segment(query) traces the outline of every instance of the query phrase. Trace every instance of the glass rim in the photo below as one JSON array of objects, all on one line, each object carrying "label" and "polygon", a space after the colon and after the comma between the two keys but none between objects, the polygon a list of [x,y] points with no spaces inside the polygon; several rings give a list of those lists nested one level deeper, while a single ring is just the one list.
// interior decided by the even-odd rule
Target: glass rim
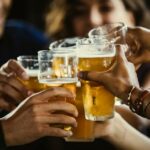
[{"label": "glass rim", "polygon": [[21,55],[17,57],[18,62],[19,61],[26,60],[38,60],[38,56],[36,55]]},{"label": "glass rim", "polygon": [[[127,25],[125,23],[121,22],[113,22],[115,23],[111,23],[105,24],[101,26],[91,29],[88,33],[88,37],[101,37],[101,38],[105,36],[106,36],[106,37],[111,35],[114,34],[115,34],[125,29],[126,31],[127,29]],[[116,27],[122,27],[120,28],[116,31],[113,32],[115,33],[111,33],[107,32],[109,33],[104,33],[100,35],[98,34],[93,35],[92,32],[95,30],[99,30],[103,28],[113,26],[111,25],[116,25]],[[115,29],[115,26],[114,27]]]},{"label": "glass rim", "polygon": [[[64,39],[57,40],[51,43],[50,42],[49,49],[50,50],[51,50],[55,48],[74,48],[76,45],[76,41],[82,37],[68,37],[66,38],[62,38]],[[65,43],[69,45],[70,46],[59,47],[62,46],[64,44],[65,44]]]},{"label": "glass rim", "polygon": [[[76,44],[77,44],[77,48],[78,48],[78,46],[80,46],[81,45],[82,46],[82,45],[84,46],[84,45],[91,45],[92,46],[92,45],[114,45],[115,43],[112,42],[112,41],[108,41],[108,40],[101,40],[101,38],[98,37],[86,37],[86,38],[79,39]],[[93,40],[101,40],[100,43],[93,42]],[[89,43],[87,43],[89,41]],[[86,41],[87,41],[87,42]]]}]

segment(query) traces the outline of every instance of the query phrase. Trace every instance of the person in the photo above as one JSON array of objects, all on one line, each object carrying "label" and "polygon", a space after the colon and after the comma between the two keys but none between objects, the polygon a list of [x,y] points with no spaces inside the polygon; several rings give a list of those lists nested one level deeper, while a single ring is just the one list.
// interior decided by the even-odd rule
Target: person
[{"label": "person", "polygon": [[47,37],[40,31],[31,25],[27,23],[14,20],[7,20],[7,19],[12,2],[12,0],[1,0],[0,3],[0,17],[1,15],[0,22],[0,65],[4,64],[6,61],[13,58],[14,60],[17,56],[25,54],[29,55],[36,54],[37,52],[37,50],[47,48],[49,41]]},{"label": "person", "polygon": [[[26,144],[45,136],[55,136],[62,137],[71,136],[73,132],[64,130],[62,125],[61,127],[55,126],[57,124],[65,125],[68,124],[68,125],[76,127],[77,125],[75,118],[77,117],[78,113],[77,109],[76,109],[75,105],[74,105],[63,100],[56,100],[55,96],[67,97],[71,100],[72,99],[73,101],[74,97],[70,91],[66,89],[59,87],[54,87],[47,90],[45,90],[27,97],[24,101],[23,101],[11,112],[7,115],[0,119],[1,130],[0,135],[1,140],[0,143],[0,147],[20,145]],[[20,72],[24,72],[20,66],[17,63],[13,62],[13,66],[16,71],[16,74],[20,74]]]},{"label": "person", "polygon": [[[0,0],[0,52],[0,65],[2,65],[7,61],[10,59],[15,59],[20,55],[33,55],[37,54],[37,51],[48,47],[49,40],[48,39],[41,31],[39,31],[34,27],[33,26],[26,23],[13,20],[7,20],[7,19],[12,2],[12,0]],[[4,72],[0,75],[1,77],[0,86],[0,102],[1,116],[3,116],[6,114],[15,107],[21,100],[25,99],[27,95],[27,91],[25,87],[22,86],[20,82],[15,80],[13,76],[14,75],[6,76],[5,78]],[[6,82],[9,81],[13,83],[7,84],[10,82]],[[6,81],[6,80],[4,82],[4,79],[9,79]],[[6,92],[9,90],[11,92]],[[9,86],[12,85],[14,86]]]},{"label": "person", "polygon": [[[89,72],[80,72],[79,75],[80,78],[86,80],[97,82],[104,85],[111,93],[127,102],[128,97],[130,101],[129,105],[133,104],[133,106],[129,108],[135,107],[134,108],[135,112],[145,117],[150,118],[150,91],[146,91],[146,93],[145,94],[144,90],[137,86],[133,84],[132,79],[130,74],[129,65],[131,65],[128,61],[125,55],[123,47],[120,46],[122,45],[117,45],[117,54],[116,63],[113,68],[112,67],[109,71],[103,72],[95,72],[97,71]],[[103,123],[96,123],[95,132],[95,136],[104,138],[109,141],[111,142],[119,148],[121,149],[134,150],[134,149],[139,150],[144,148],[145,149],[149,149],[150,143],[150,139],[142,134],[136,130],[130,125],[117,113],[116,113],[114,118],[110,120]],[[127,40],[130,44],[132,49],[133,55],[127,57],[133,61],[133,62],[138,64],[147,61],[145,62],[150,62],[150,57],[148,57],[150,54],[150,46],[149,44],[150,30],[144,28],[138,27],[136,28],[130,28],[128,32]],[[139,102],[140,101],[142,102],[142,106],[141,104],[139,108],[139,103],[135,103],[135,101]],[[136,36],[140,34],[142,36]],[[116,108],[117,112],[119,108]],[[150,123],[147,125],[150,126]],[[142,109],[139,111],[137,110]],[[135,141],[136,139],[136,142],[132,142]],[[131,39],[132,36],[132,41]]]},{"label": "person", "polygon": [[[103,138],[114,144],[114,145],[120,149],[129,150],[135,150],[146,149],[148,150],[150,145],[150,139],[142,134],[130,125],[117,113],[115,113],[115,117],[114,118],[103,123],[96,123],[95,128],[95,136],[98,138]],[[94,72],[80,72],[79,75],[80,78],[86,80],[97,82],[104,85],[106,88],[110,90],[113,94],[126,101],[129,94],[128,91],[132,85],[132,82],[129,73],[130,75],[129,65],[124,53],[124,49],[118,48],[120,49],[117,56],[117,63],[114,68],[110,71],[104,73]],[[150,108],[148,107],[147,107],[145,112],[145,116],[149,118],[150,116]],[[149,105],[150,103],[150,90],[149,93],[144,100],[144,101],[148,101]],[[136,87],[137,88],[136,90],[140,92],[144,92]],[[139,92],[133,92],[139,96],[141,95],[137,93]],[[117,105],[116,110],[116,111],[119,109]],[[135,96],[133,96],[132,101]],[[122,71],[119,70],[121,69]]]},{"label": "person", "polygon": [[[78,37],[82,37],[86,36],[89,31],[90,30],[95,27],[109,23],[118,22],[123,22],[128,26],[141,26],[149,28],[150,26],[149,14],[148,10],[147,10],[143,0],[109,0],[105,1],[101,0],[89,0],[91,1],[84,0],[70,1],[64,0],[60,1],[58,0],[54,0],[50,6],[46,16],[46,34],[56,40],[64,38],[77,36]],[[150,68],[148,63],[141,64],[141,67],[137,70],[139,82],[142,87],[148,88],[149,85],[145,85],[144,83],[148,80],[149,80],[149,72]]]},{"label": "person", "polygon": [[46,14],[46,33],[51,37],[56,40],[65,38],[69,37],[73,37],[77,36],[81,37],[85,37],[89,31],[90,30],[95,27],[110,23],[117,22],[123,22],[129,26],[143,26],[148,28],[150,27],[149,14],[143,1],[141,0],[109,0],[105,1],[101,0],[93,0],[89,1],[85,0],[75,0],[77,1],[65,0],[60,1],[58,0],[54,0],[51,5],[51,2],[48,9],[48,10]]}]

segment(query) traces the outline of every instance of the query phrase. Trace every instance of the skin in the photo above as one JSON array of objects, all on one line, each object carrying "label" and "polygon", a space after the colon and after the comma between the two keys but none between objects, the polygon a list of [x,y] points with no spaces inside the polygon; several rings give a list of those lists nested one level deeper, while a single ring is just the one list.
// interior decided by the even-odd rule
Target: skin
[{"label": "skin", "polygon": [[114,118],[102,123],[96,123],[95,126],[95,130],[94,132],[96,137],[99,138],[103,138],[114,144],[119,150],[139,150],[143,149],[145,150],[149,150],[150,144],[150,139],[139,132],[134,128],[127,123],[118,113],[116,113]]},{"label": "skin", "polygon": [[[35,94],[25,99],[16,109],[0,120],[2,125],[5,139],[7,146],[21,145],[26,144],[45,136],[53,136],[62,137],[71,136],[73,132],[69,131],[66,131],[62,128],[55,126],[55,124],[62,124],[60,125],[66,124],[75,127],[77,126],[77,121],[76,123],[75,117],[77,117],[78,113],[77,109],[76,109],[75,105],[66,102],[62,100],[57,100],[56,97],[57,96],[67,97],[73,100],[74,100],[74,97],[73,97],[71,92],[63,88],[51,88],[51,89]],[[55,100],[52,99],[55,98]]]},{"label": "skin", "polygon": [[[137,80],[136,73],[132,75],[132,77],[131,79],[130,71],[129,67],[133,65],[127,61],[124,51],[123,47],[120,46],[122,45],[117,45],[116,47],[117,51],[116,58],[116,62],[113,67],[109,71],[105,72],[99,72],[93,71],[89,72],[85,71],[86,72],[80,72],[79,74],[79,78],[86,80],[95,81],[93,82],[98,82],[99,84],[103,84],[108,90],[116,96],[124,100],[125,101],[127,100],[128,94],[131,88],[136,82],[132,82],[132,79]],[[138,85],[134,85],[137,86],[138,88]]]},{"label": "skin", "polygon": [[[145,136],[139,132],[134,128],[132,127],[136,127],[138,129],[145,127],[143,126],[148,126],[150,125],[150,121],[146,119],[144,119],[133,113],[128,111],[127,108],[123,108],[122,106],[116,106],[116,111],[120,113],[120,114],[116,113],[114,118],[102,123],[98,123],[98,121],[95,125],[95,137],[100,138],[100,137],[105,139],[109,141],[115,145],[118,149],[129,150],[138,150],[143,149],[148,150],[150,146],[150,139]],[[109,71],[101,73],[92,71],[93,72],[80,72],[79,77],[86,80],[97,82],[104,85],[108,90],[118,97],[122,99],[126,102],[127,96],[128,98],[129,88],[134,85],[130,77],[129,62],[128,62],[123,50],[122,50],[120,46],[117,46],[117,53],[116,64]],[[140,94],[141,94],[142,90],[137,86],[133,97],[132,95],[132,99],[134,102],[134,98]],[[150,117],[150,110],[148,107],[146,114],[147,117]],[[150,93],[145,100],[145,101],[150,100]],[[134,32],[133,32],[129,32],[131,33],[138,34]],[[149,44],[150,43],[145,43],[145,45]],[[125,118],[128,122],[124,121]],[[145,53],[143,48],[143,54]],[[142,33],[145,34],[144,30]],[[145,40],[145,42],[148,41],[149,40]],[[140,61],[144,61],[144,58],[143,60]],[[120,116],[121,113],[122,117]]]},{"label": "skin", "polygon": [[29,92],[23,84],[19,79],[19,78],[23,80],[28,80],[29,77],[27,75],[23,67],[18,64],[17,61],[13,60],[10,60],[4,64],[0,69],[0,108],[5,110],[9,111],[16,107],[21,101],[27,97]]},{"label": "skin", "polygon": [[8,15],[9,9],[11,5],[11,0],[0,0],[0,37],[1,37],[3,33],[6,20],[6,19]]},{"label": "skin", "polygon": [[133,28],[128,28],[127,36],[126,39],[129,46],[130,44],[130,50],[131,54],[128,56],[128,60],[135,64],[136,65],[138,65],[146,62],[150,62],[150,41],[149,43],[150,35],[150,30],[142,27],[137,27]]},{"label": "skin", "polygon": [[80,2],[79,4],[75,6],[76,14],[77,14],[73,19],[73,26],[75,33],[75,35],[80,37],[87,35],[88,31],[95,27],[109,23],[118,22],[123,22],[127,25],[129,26],[133,26],[135,25],[135,21],[132,13],[126,10],[124,5],[122,1],[120,0],[104,0],[106,1],[101,0],[97,1],[98,0],[89,0],[91,1],[84,0],[80,0]]}]

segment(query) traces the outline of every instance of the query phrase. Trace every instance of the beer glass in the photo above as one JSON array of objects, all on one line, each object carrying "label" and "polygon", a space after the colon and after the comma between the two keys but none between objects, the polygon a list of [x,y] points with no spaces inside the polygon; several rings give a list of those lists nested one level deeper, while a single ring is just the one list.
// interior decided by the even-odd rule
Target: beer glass
[{"label": "beer glass", "polygon": [[77,64],[77,60],[76,53],[75,54],[74,50],[69,50],[71,51],[58,49],[55,51],[50,51],[46,50],[40,51],[38,52],[39,68],[39,73],[38,78],[41,83],[48,83],[50,82],[51,84],[55,83],[53,84],[73,83],[77,82],[77,67],[76,69]]},{"label": "beer glass", "polygon": [[[83,38],[85,39],[78,40],[77,47],[78,45],[77,51],[78,59],[78,70],[81,71],[97,71],[102,72],[106,71],[111,68],[115,61],[115,53],[116,53],[114,45],[106,42],[107,43],[96,43],[92,40],[88,38]],[[101,85],[94,82],[85,81],[81,80],[82,94],[83,101],[85,113],[85,116],[87,120],[98,121],[104,121],[114,116],[114,95],[113,95],[109,92]]]},{"label": "beer glass", "polygon": [[88,34],[89,38],[94,38],[98,39],[102,41],[106,41],[118,44],[126,44],[125,38],[127,30],[127,26],[124,23],[120,22],[115,22],[117,23],[112,23],[106,24],[102,26],[100,26],[91,30],[90,30]]},{"label": "beer glass", "polygon": [[33,55],[24,55],[17,57],[17,60],[24,68],[29,77],[29,80],[21,80],[26,87],[30,90],[34,92],[38,92],[46,88],[45,85],[38,82],[38,76],[39,66],[37,56]]},{"label": "beer glass", "polygon": [[[80,83],[75,79],[66,81],[66,79],[62,80],[59,80],[59,84],[56,78],[55,80],[56,82],[49,80],[49,76],[47,81],[44,79],[44,83],[48,84],[50,86],[60,86],[69,89],[76,97],[72,103],[74,103],[75,104],[77,108],[79,113],[77,119],[78,126],[76,128],[72,128],[73,135],[70,137],[66,137],[65,140],[69,142],[70,141],[76,142],[77,141],[84,142],[89,141],[93,141],[94,139],[94,122],[86,120],[84,116],[84,111],[82,98],[81,91]],[[68,44],[68,39],[66,40],[65,38],[65,41],[63,40],[65,46],[62,47],[63,44],[59,41],[52,43],[53,46],[50,46],[52,51],[51,53],[47,51],[39,52],[39,57],[40,70],[44,70],[39,72],[39,80],[42,79],[43,75],[42,76],[40,75],[47,67],[47,70],[52,70],[50,71],[55,72],[55,68],[57,69],[59,67],[54,67],[57,65],[58,66],[61,62],[59,57],[58,56],[62,56],[62,57],[66,55],[68,50],[68,55],[70,52],[72,56],[75,55],[73,58],[75,59],[73,67],[74,66],[73,70],[75,69],[77,72],[77,63],[76,52],[75,54],[76,49],[72,49],[72,46],[76,45],[76,43],[73,45],[72,44],[67,47],[65,47],[66,45],[66,41]],[[61,49],[61,55],[58,55],[60,51]],[[54,61],[57,60],[57,56],[58,57],[58,61]],[[67,130],[71,128],[67,127]],[[59,47],[59,50],[56,48]],[[43,59],[41,55],[43,55]],[[46,67],[43,69],[41,68]],[[54,56],[51,55],[55,54],[54,55]],[[51,74],[50,77],[52,77]],[[62,52],[65,51],[67,52]],[[52,64],[55,63],[57,64]],[[42,81],[43,83],[43,80],[41,80]],[[68,82],[70,81],[71,83]],[[66,131],[66,126],[65,129]],[[43,64],[44,62],[44,66]]]}]

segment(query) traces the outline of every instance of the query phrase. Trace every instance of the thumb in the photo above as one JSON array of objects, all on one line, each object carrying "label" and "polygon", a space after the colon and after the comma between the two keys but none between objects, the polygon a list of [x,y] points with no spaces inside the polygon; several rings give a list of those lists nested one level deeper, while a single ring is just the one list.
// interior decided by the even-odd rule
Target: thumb
[{"label": "thumb", "polygon": [[125,52],[127,48],[127,46],[123,45],[121,45],[117,44],[116,46],[115,44],[116,52],[116,59],[118,64],[120,64],[124,62],[128,62],[126,57]]},{"label": "thumb", "polygon": [[7,63],[2,66],[2,69],[4,72],[9,74],[10,73],[14,73],[20,78],[25,80],[29,79],[29,78],[26,72],[25,73],[25,69],[15,60],[9,60]]},{"label": "thumb", "polygon": [[103,80],[105,80],[105,75],[104,71],[103,73],[95,71],[82,71],[78,73],[78,77],[81,79],[91,81],[102,83]]}]

